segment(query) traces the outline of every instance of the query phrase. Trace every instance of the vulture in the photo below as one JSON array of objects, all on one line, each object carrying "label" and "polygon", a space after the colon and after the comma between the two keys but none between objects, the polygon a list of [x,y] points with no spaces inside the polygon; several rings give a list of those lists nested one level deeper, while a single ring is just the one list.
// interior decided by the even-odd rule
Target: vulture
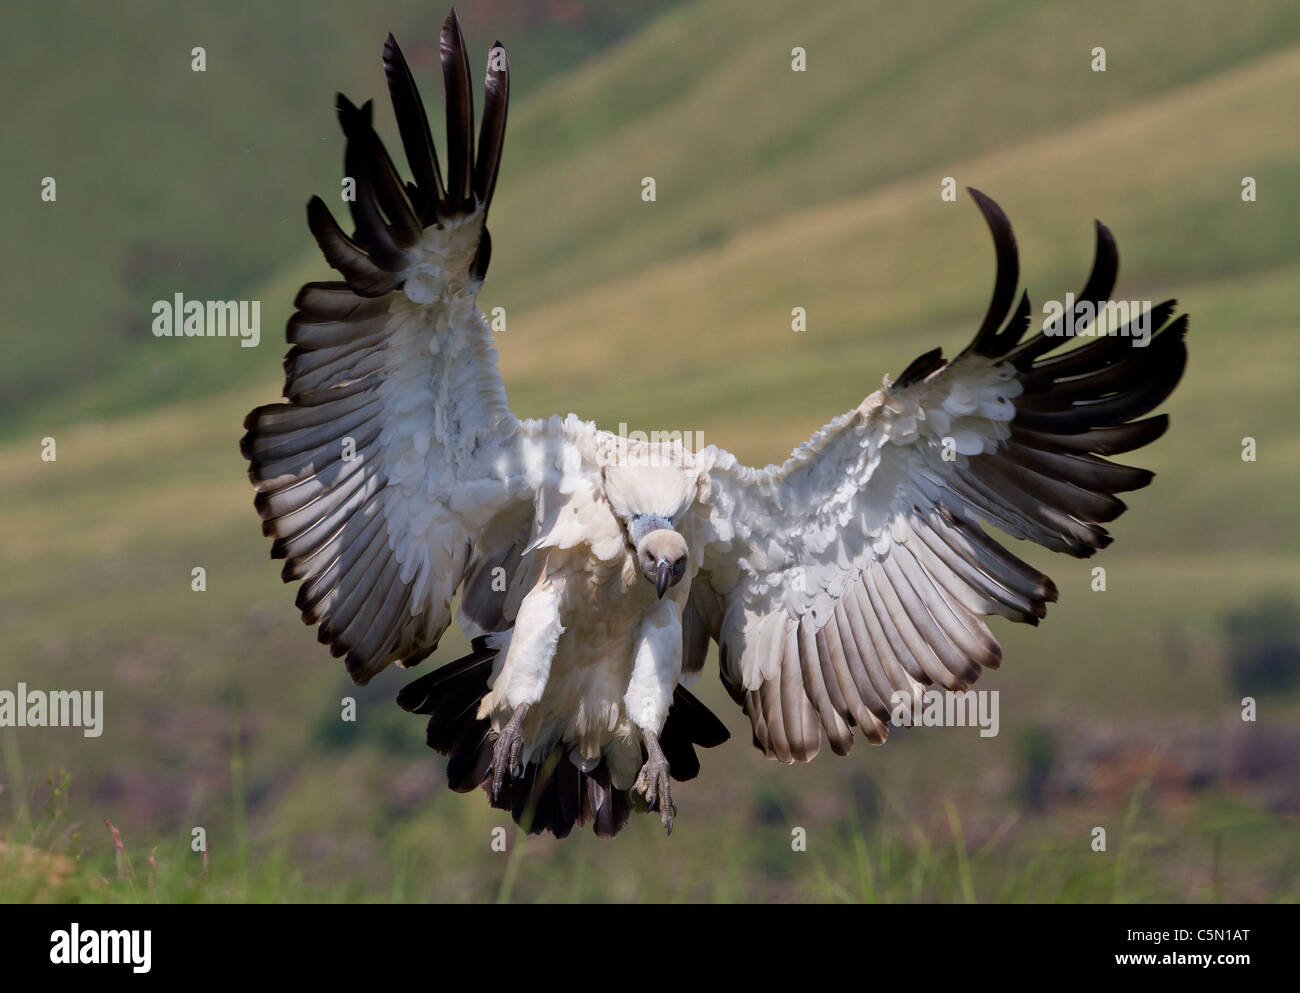
[{"label": "vulture", "polygon": [[509,65],[500,42],[490,47],[478,140],[467,51],[454,9],[440,31],[447,128],[443,168],[412,72],[391,34],[382,61],[411,180],[404,180],[372,126],[372,106],[337,97],[353,231],[347,234],[319,197],[307,203],[308,225],[338,280],[303,285],[287,328],[284,400],[251,411],[242,443],[262,525],[286,582],[298,582],[296,607],[359,685],[393,664],[412,668],[433,653],[454,618],[471,651],[405,685],[396,702],[427,719],[427,745],[446,755],[449,787],[465,793],[480,787],[525,830],[567,836],[576,824],[613,837],[636,811],[655,812],[670,831],[675,813],[670,781],[689,781],[701,770],[696,748],[721,745],[729,731],[688,689],[716,643],[722,684],[750,721],[754,746],[781,763],[812,760],[824,743],[845,756],[859,733],[873,745],[885,741],[897,701],[966,688],[1002,656],[984,616],[1036,625],[1059,594],[1050,578],[1005,549],[985,527],[1081,558],[1112,542],[1105,525],[1126,510],[1117,494],[1147,486],[1154,474],[1110,459],[1149,444],[1167,430],[1168,415],[1147,416],[1172,392],[1184,369],[1186,320],[1169,300],[1101,329],[1119,263],[1112,232],[1097,222],[1094,268],[1062,317],[1088,340],[1072,344],[1060,320],[1032,332],[1030,298],[1018,296],[1018,247],[1004,211],[980,191],[968,190],[991,232],[997,262],[992,300],[971,342],[950,361],[934,348],[817,432],[778,466],[748,468],[724,449],[617,436],[573,415],[521,420],[509,409],[489,326],[476,301],[492,256],[487,220],[501,161],[509,95]]}]

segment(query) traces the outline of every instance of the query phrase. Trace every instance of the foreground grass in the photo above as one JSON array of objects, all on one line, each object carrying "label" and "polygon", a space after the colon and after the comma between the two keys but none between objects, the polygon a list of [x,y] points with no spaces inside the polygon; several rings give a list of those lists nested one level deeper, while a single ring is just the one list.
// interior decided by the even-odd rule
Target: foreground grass
[{"label": "foreground grass", "polygon": [[[1090,833],[1063,841],[1057,825],[1025,823],[1013,813],[980,841],[968,837],[956,804],[944,803],[940,818],[928,824],[909,819],[894,803],[870,823],[856,817],[813,829],[787,828],[775,812],[751,831],[728,835],[699,822],[687,825],[688,838],[659,839],[657,826],[637,823],[613,844],[579,836],[562,843],[510,833],[504,852],[461,853],[461,873],[476,872],[478,885],[460,892],[432,852],[431,834],[392,833],[376,854],[380,871],[350,878],[316,872],[282,842],[264,841],[212,855],[195,853],[185,839],[148,840],[129,836],[112,823],[78,823],[68,796],[68,776],[47,779],[48,805],[37,817],[22,816],[0,829],[0,902],[122,903],[387,902],[470,899],[516,902],[655,901],[711,900],[723,902],[794,901],[861,903],[1029,903],[1295,901],[1300,890],[1300,837],[1293,824],[1224,798],[1207,798],[1175,817],[1148,804],[1145,783],[1134,791],[1107,838],[1106,851],[1096,851]],[[1256,857],[1262,849],[1272,853],[1267,890]],[[663,871],[671,848],[681,853],[672,872]]]}]

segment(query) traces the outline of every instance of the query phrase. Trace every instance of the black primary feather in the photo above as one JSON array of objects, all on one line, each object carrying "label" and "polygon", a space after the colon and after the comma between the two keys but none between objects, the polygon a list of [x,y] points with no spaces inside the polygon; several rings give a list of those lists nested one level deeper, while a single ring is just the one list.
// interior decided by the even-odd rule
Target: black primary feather
[{"label": "black primary feather", "polygon": [[444,23],[440,38],[440,47],[445,89],[448,170],[446,187],[447,209],[451,213],[472,211],[473,205],[470,184],[474,145],[473,125],[474,121],[472,88],[467,53],[458,18],[453,7]]},{"label": "black primary feather", "polygon": [[408,164],[415,180],[415,187],[422,194],[419,208],[422,222],[427,225],[437,221],[437,207],[446,197],[437,155],[423,102],[408,65],[394,36],[390,32],[384,46],[383,61],[393,107]]},{"label": "black primary feather", "polygon": [[500,165],[504,142],[509,95],[509,65],[506,50],[497,40],[489,51],[485,82],[485,102],[473,179],[473,194],[485,210],[492,198]]}]

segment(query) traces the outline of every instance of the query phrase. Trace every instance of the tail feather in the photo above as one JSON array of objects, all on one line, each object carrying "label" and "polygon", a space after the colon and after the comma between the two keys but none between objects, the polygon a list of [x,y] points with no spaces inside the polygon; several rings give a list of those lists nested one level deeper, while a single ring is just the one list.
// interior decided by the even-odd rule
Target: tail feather
[{"label": "tail feather", "polygon": [[459,793],[472,792],[488,778],[492,755],[490,723],[484,720],[466,724],[456,738],[451,748],[447,769],[448,787]]},{"label": "tail feather", "polygon": [[[490,688],[489,681],[497,653],[483,637],[473,640],[470,653],[411,682],[400,691],[397,701],[404,710],[429,716],[426,739],[430,747],[449,756],[447,771],[448,787],[458,792],[469,792],[481,786],[488,794],[491,807],[509,811],[514,821],[533,834],[548,831],[562,839],[575,828],[590,824],[598,837],[613,837],[626,826],[633,810],[657,810],[657,804],[649,807],[639,795],[613,787],[607,762],[603,759],[591,772],[583,772],[571,759],[572,748],[560,742],[546,756],[528,764],[520,776],[506,775],[500,794],[492,798],[490,768],[496,736],[488,719],[477,717],[479,703]],[[660,738],[673,778],[681,782],[694,778],[701,768],[694,746],[713,747],[730,736],[717,717],[684,688],[678,687]]]},{"label": "tail feather", "polygon": [[714,747],[729,739],[729,732],[717,717],[685,688],[679,685],[674,692],[674,699],[659,737],[659,742],[669,763],[671,777],[678,781],[687,781],[694,778],[700,772],[700,764],[694,746]]}]

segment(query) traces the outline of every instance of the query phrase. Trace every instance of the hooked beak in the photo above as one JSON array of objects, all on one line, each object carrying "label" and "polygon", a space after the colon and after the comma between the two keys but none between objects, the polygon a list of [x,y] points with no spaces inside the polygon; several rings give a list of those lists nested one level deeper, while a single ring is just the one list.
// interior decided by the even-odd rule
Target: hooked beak
[{"label": "hooked beak", "polygon": [[665,561],[659,563],[656,575],[656,588],[659,600],[663,597],[670,584],[671,572],[671,567],[669,563]]}]

